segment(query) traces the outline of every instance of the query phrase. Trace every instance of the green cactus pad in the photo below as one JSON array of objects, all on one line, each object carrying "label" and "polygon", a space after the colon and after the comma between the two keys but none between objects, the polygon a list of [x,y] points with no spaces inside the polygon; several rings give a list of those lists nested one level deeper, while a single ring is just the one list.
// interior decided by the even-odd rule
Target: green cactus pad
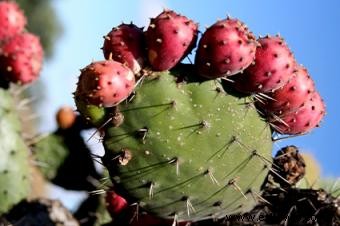
[{"label": "green cactus pad", "polygon": [[29,173],[29,152],[21,136],[21,129],[20,122],[10,95],[8,91],[0,89],[0,215],[8,211],[11,207],[19,202],[27,196],[30,190]]},{"label": "green cactus pad", "polygon": [[63,163],[65,159],[69,154],[69,151],[65,145],[62,137],[54,134],[50,134],[42,139],[37,143],[35,144],[34,148],[34,152],[35,158],[41,171],[47,179],[51,180],[56,176],[59,168]]},{"label": "green cactus pad", "polygon": [[125,118],[124,123],[118,128],[111,127],[107,129],[104,141],[106,151],[103,159],[116,186],[139,203],[141,207],[159,216],[167,218],[176,216],[178,220],[197,220],[214,217],[222,217],[228,214],[243,212],[250,210],[255,204],[260,192],[260,187],[266,176],[271,163],[271,151],[272,147],[271,134],[269,128],[256,111],[250,98],[236,97],[216,80],[205,81],[198,79],[190,65],[183,65],[180,69],[170,72],[155,73],[145,79],[136,91],[136,96],[129,103],[121,104],[120,109]]}]

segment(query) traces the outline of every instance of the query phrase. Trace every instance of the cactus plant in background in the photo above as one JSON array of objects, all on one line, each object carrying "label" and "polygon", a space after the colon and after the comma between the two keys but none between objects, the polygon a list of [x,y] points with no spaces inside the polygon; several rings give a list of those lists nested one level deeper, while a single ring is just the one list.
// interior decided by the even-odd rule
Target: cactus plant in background
[{"label": "cactus plant in background", "polygon": [[26,197],[30,193],[29,156],[29,151],[21,135],[21,126],[15,105],[10,93],[6,90],[0,89],[0,148],[1,152],[0,165],[0,215],[7,212],[14,205]]}]

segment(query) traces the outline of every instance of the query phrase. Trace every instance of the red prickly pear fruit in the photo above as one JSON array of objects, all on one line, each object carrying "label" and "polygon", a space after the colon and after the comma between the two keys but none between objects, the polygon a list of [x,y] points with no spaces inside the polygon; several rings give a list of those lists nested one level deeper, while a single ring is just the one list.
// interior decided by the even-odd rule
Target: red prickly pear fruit
[{"label": "red prickly pear fruit", "polygon": [[27,84],[35,81],[38,77],[42,67],[43,57],[43,49],[41,45],[40,41],[38,37],[30,33],[21,33],[11,38],[6,40],[0,47],[0,74],[4,76],[8,80],[15,83],[23,84]]},{"label": "red prickly pear fruit", "polygon": [[111,216],[114,217],[118,215],[122,212],[128,208],[128,204],[126,200],[124,198],[113,191],[107,191],[105,197],[106,207]]},{"label": "red prickly pear fruit", "polygon": [[257,43],[254,35],[248,29],[244,23],[237,19],[232,19],[228,18],[219,21],[214,24],[205,31],[201,39],[200,39],[196,55],[195,62],[199,74],[204,77],[213,79],[219,77],[230,76],[241,72],[246,68],[254,61]]},{"label": "red prickly pear fruit", "polygon": [[254,64],[250,65],[244,72],[241,76],[235,76],[235,88],[241,92],[248,93],[256,93],[260,92],[264,93],[273,91],[281,87],[286,84],[293,75],[296,69],[296,62],[292,53],[282,38],[278,36],[272,37],[267,36],[267,37],[257,39],[260,45],[257,47],[256,51]]},{"label": "red prickly pear fruit", "polygon": [[104,38],[104,42],[103,49],[104,56],[108,61],[111,56],[113,60],[120,62],[127,65],[136,75],[139,71],[143,68],[146,56],[145,42],[144,38],[144,34],[142,29],[131,23],[132,24],[122,24],[117,27],[113,28]]},{"label": "red prickly pear fruit", "polygon": [[318,92],[314,92],[311,98],[306,101],[303,106],[296,111],[287,113],[283,115],[278,116],[274,116],[270,121],[273,129],[279,133],[292,135],[303,134],[310,132],[314,128],[318,126],[325,114],[325,105],[323,101]]},{"label": "red prickly pear fruit", "polygon": [[198,29],[198,25],[191,20],[170,10],[165,10],[155,18],[151,20],[150,24],[146,32],[146,39],[148,51],[148,58],[153,70],[158,71],[162,71],[171,69],[179,62],[195,47],[197,39]]},{"label": "red prickly pear fruit", "polygon": [[24,14],[17,4],[15,2],[5,1],[0,1],[0,42],[4,40],[22,32],[27,22],[27,20]]},{"label": "red prickly pear fruit", "polygon": [[283,115],[289,112],[296,111],[301,107],[306,100],[310,99],[315,90],[314,83],[307,70],[301,64],[297,69],[293,77],[285,85],[271,93],[267,93],[270,99],[263,105],[260,104],[260,108],[264,110],[264,112],[271,112],[278,115]]},{"label": "red prickly pear fruit", "polygon": [[135,78],[133,72],[126,66],[119,62],[111,60],[101,61],[94,62],[89,65],[81,70],[81,74],[79,80],[76,95],[81,97],[89,104],[102,107],[112,107],[118,104],[124,100],[130,95],[134,88],[135,84]]}]

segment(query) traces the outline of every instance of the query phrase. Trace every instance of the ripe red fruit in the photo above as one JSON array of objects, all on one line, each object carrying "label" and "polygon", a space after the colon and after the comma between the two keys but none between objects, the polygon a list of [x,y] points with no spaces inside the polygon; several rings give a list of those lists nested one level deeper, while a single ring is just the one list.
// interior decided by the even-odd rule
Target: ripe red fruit
[{"label": "ripe red fruit", "polygon": [[143,30],[139,28],[133,24],[122,24],[114,28],[104,37],[105,39],[103,47],[103,51],[104,55],[107,60],[111,57],[114,60],[127,65],[134,73],[138,73],[144,65],[146,56],[146,49]]},{"label": "ripe red fruit", "polygon": [[0,74],[10,81],[16,83],[23,84],[27,84],[35,81],[38,77],[42,67],[43,57],[43,50],[40,41],[38,37],[30,33],[23,33],[14,36],[11,38],[6,40],[0,47]]},{"label": "ripe red fruit", "polygon": [[275,36],[277,37],[269,37],[259,38],[258,41],[260,45],[256,50],[255,63],[247,68],[241,76],[235,76],[235,88],[240,91],[246,93],[255,93],[260,92],[264,93],[273,91],[281,87],[286,84],[293,75],[296,69],[296,63],[292,53],[285,42],[281,37]]},{"label": "ripe red fruit", "polygon": [[105,199],[106,203],[106,207],[111,216],[114,217],[121,213],[123,211],[128,207],[128,203],[127,202],[124,198],[113,191],[107,191],[106,194]]},{"label": "ripe red fruit", "polygon": [[7,1],[0,1],[0,42],[4,40],[22,32],[27,22],[26,18],[24,14],[17,4],[15,2]]},{"label": "ripe red fruit", "polygon": [[129,96],[133,90],[135,85],[135,78],[133,72],[126,66],[118,62],[111,60],[106,61],[102,61],[94,62],[83,69],[82,68],[76,93],[76,96],[79,96],[86,100],[89,104],[106,107],[110,107],[114,106],[118,104]]},{"label": "ripe red fruit", "polygon": [[220,20],[207,29],[200,40],[197,51],[195,61],[199,74],[208,78],[215,78],[234,75],[242,71],[252,63],[255,57],[256,46],[257,44],[255,36],[248,29],[245,24],[237,19],[233,19],[227,18],[228,19]]},{"label": "ripe red fruit", "polygon": [[294,111],[298,110],[303,104],[307,100],[311,97],[315,90],[314,82],[308,73],[307,69],[300,65],[297,68],[297,70],[293,77],[285,85],[271,93],[267,93],[270,99],[263,105],[259,104],[261,109],[265,112],[270,112],[279,115],[285,114]]},{"label": "ripe red fruit", "polygon": [[151,20],[150,24],[146,32],[146,37],[148,52],[148,58],[153,70],[158,71],[162,71],[171,69],[179,62],[195,47],[197,38],[198,28],[197,24],[186,17],[169,10],[165,10],[155,18]]},{"label": "ripe red fruit", "polygon": [[318,126],[325,114],[325,105],[323,101],[318,92],[314,92],[311,98],[306,101],[297,111],[289,112],[285,114],[274,117],[276,118],[269,119],[273,129],[279,133],[284,134],[294,135],[299,134],[303,134],[309,132],[314,128]]}]

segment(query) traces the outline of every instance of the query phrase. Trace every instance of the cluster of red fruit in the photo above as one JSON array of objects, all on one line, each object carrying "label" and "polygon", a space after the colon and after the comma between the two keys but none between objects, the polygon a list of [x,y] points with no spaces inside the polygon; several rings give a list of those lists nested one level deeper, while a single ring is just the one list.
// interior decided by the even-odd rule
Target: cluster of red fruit
[{"label": "cluster of red fruit", "polygon": [[19,84],[27,84],[32,82],[38,78],[42,66],[43,56],[43,50],[39,38],[33,34],[24,31],[27,21],[26,17],[16,3],[8,1],[0,1],[0,79],[1,83],[7,82],[11,82]]},{"label": "cluster of red fruit", "polygon": [[[199,42],[196,53],[194,66],[197,70],[197,74],[208,79],[224,79],[232,82],[232,86],[238,91],[249,94],[254,94],[258,102],[257,106],[267,119],[274,131],[284,134],[302,134],[308,132],[319,124],[325,114],[325,106],[320,95],[316,90],[313,82],[306,69],[298,64],[291,51],[283,39],[279,36],[269,37],[271,36],[261,37],[257,39],[244,23],[237,19],[227,18],[215,23],[204,32]],[[196,45],[198,34],[198,25],[186,17],[169,10],[164,10],[161,14],[152,19],[146,31],[132,24],[122,24],[114,28],[105,37],[103,50],[106,61],[94,62],[82,70],[76,95],[82,97],[86,103],[104,107],[113,107],[128,97],[135,87],[135,78],[133,74],[138,74],[142,68],[150,68],[154,71],[170,70],[189,54]]]}]

